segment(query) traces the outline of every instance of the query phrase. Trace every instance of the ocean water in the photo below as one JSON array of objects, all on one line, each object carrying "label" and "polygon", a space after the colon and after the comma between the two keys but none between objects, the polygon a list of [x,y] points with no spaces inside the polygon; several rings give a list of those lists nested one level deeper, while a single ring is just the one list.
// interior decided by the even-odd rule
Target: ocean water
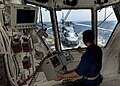
[{"label": "ocean water", "polygon": [[[111,35],[117,24],[117,22],[115,21],[103,21],[105,22],[99,21],[97,27],[98,25],[98,34],[97,32],[98,36],[98,37],[102,38],[102,41],[103,39],[106,44],[109,39]],[[78,33],[83,32],[83,31],[88,29],[92,29],[91,24],[91,22],[89,21],[86,21],[82,22],[77,22],[77,24],[74,24],[73,22],[74,29],[75,27],[75,32]]]},{"label": "ocean water", "polygon": [[[75,28],[75,32],[80,32],[87,29],[91,29],[91,25],[92,25],[90,21],[86,21],[82,22],[77,22],[77,24],[72,23],[74,24],[73,25]],[[113,30],[115,27],[117,23],[116,21],[106,21],[102,23],[102,21],[99,21],[97,26],[100,28],[103,28],[107,30],[105,31],[109,30]],[[80,24],[81,24],[81,25],[80,26]]]}]

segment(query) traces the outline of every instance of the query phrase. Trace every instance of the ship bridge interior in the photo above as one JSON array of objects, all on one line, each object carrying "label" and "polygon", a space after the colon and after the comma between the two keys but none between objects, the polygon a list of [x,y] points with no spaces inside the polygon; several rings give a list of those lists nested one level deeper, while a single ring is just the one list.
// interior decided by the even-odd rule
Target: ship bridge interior
[{"label": "ship bridge interior", "polygon": [[[80,61],[82,56],[86,49],[86,47],[82,40],[82,35],[83,31],[88,30],[93,30],[95,35],[95,44],[101,47],[103,53],[102,64],[101,74],[103,77],[103,81],[100,86],[120,86],[120,0],[0,0],[0,86],[74,86],[70,83],[79,79],[72,79],[70,78],[59,81],[55,81],[54,78],[56,72],[64,72],[72,70],[76,68]],[[81,46],[81,52],[77,52],[76,49]]]}]

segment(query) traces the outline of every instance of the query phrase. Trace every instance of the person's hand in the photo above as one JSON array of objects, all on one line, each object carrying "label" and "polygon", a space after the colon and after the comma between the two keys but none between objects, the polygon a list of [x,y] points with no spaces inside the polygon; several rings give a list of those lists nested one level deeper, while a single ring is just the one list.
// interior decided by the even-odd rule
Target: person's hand
[{"label": "person's hand", "polygon": [[63,79],[63,74],[58,73],[54,78],[55,81],[59,81]]},{"label": "person's hand", "polygon": [[76,50],[81,53],[83,50],[81,47],[78,47]]}]

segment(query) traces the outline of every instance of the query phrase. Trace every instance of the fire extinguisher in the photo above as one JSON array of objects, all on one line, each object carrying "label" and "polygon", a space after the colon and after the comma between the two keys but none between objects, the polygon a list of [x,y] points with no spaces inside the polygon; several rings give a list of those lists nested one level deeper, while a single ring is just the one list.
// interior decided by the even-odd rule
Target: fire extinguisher
[{"label": "fire extinguisher", "polygon": [[31,49],[30,44],[30,40],[27,38],[23,38],[22,49],[23,47],[23,52],[30,52]]},{"label": "fire extinguisher", "polygon": [[30,57],[26,56],[23,58],[22,65],[23,63],[23,67],[24,69],[28,69],[32,66],[31,65]]},{"label": "fire extinguisher", "polygon": [[14,53],[20,53],[22,51],[21,44],[21,40],[20,42],[19,38],[14,38],[11,42],[11,46]]}]

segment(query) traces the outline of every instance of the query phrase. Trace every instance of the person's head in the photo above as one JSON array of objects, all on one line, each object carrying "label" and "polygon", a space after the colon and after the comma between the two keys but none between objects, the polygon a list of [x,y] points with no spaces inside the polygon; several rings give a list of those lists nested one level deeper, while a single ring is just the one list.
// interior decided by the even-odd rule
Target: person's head
[{"label": "person's head", "polygon": [[83,33],[83,40],[84,44],[89,43],[94,43],[94,32],[91,30],[85,30]]}]

